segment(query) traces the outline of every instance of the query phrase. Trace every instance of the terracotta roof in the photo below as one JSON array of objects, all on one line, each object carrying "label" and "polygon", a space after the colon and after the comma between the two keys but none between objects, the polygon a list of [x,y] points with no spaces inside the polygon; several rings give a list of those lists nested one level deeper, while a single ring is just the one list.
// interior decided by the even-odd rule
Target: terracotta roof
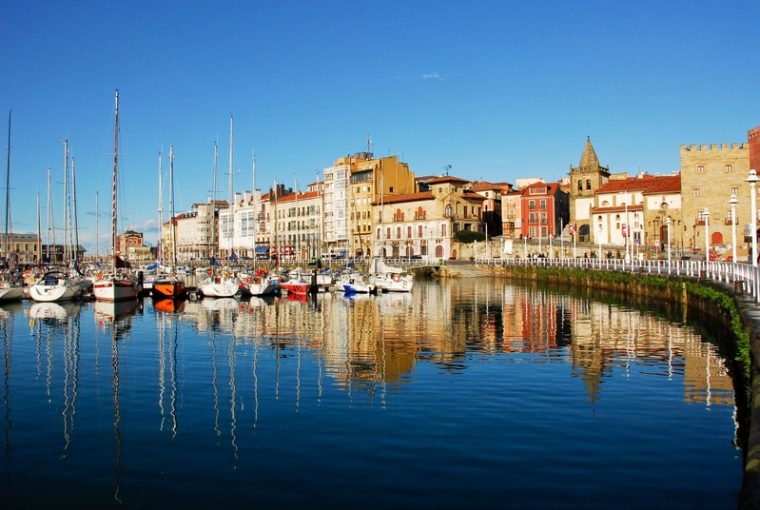
[{"label": "terracotta roof", "polygon": [[497,190],[503,191],[507,191],[511,188],[510,184],[504,182],[500,183],[495,183],[483,181],[473,183],[470,189],[474,191]]},{"label": "terracotta roof", "polygon": [[680,173],[673,176],[654,176],[648,175],[620,180],[610,180],[599,188],[595,194],[611,193],[623,191],[641,191],[645,194],[676,193],[681,191],[681,182]]},{"label": "terracotta roof", "polygon": [[[424,200],[433,200],[433,193],[429,191],[425,192],[420,192],[408,194],[396,195],[387,196],[383,197],[382,204],[385,205],[389,204],[406,202]],[[372,203],[375,205],[380,205],[381,201],[377,201]]]},{"label": "terracotta roof", "polygon": [[523,188],[520,192],[525,196],[540,196],[543,194],[533,194],[529,191],[534,188],[547,188],[547,192],[542,195],[550,196],[555,194],[560,183],[554,182],[537,182]]},{"label": "terracotta roof", "polygon": [[297,196],[297,200],[304,200],[317,197],[321,195],[321,193],[317,191],[312,192],[298,193],[293,193],[283,196],[276,198],[277,203],[281,203],[286,202],[295,201]]},{"label": "terracotta roof", "polygon": [[452,176],[439,176],[431,179],[427,181],[427,184],[435,184],[448,182],[461,183],[467,183],[471,181],[460,178]]}]

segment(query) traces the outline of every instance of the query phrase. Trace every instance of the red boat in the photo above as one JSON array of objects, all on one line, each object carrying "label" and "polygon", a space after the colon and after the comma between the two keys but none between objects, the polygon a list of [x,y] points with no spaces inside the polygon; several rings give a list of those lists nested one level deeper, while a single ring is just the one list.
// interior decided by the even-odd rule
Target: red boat
[{"label": "red boat", "polygon": [[281,283],[280,287],[288,292],[288,294],[306,295],[309,291],[310,287],[310,283],[297,280],[289,280],[289,281]]},{"label": "red boat", "polygon": [[186,291],[184,283],[182,280],[174,276],[163,276],[163,275],[156,278],[153,283],[152,292],[153,297],[157,299],[166,298],[179,298],[184,296]]}]

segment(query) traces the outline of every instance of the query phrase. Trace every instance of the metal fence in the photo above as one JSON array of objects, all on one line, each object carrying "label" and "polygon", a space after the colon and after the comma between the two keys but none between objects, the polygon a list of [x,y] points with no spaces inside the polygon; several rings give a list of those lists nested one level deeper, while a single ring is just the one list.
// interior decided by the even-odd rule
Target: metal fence
[{"label": "metal fence", "polygon": [[750,294],[756,302],[760,303],[760,268],[743,263],[736,263],[719,261],[689,260],[635,260],[627,262],[623,259],[569,258],[524,258],[502,259],[476,259],[473,263],[480,264],[502,266],[523,266],[571,268],[586,270],[627,272],[635,274],[646,274],[685,277],[700,280],[709,280],[734,286],[735,290]]}]

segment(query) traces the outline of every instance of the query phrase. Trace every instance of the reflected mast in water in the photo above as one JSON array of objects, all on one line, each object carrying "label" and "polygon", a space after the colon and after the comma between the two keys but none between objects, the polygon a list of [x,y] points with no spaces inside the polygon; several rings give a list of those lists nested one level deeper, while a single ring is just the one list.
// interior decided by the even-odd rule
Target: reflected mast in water
[{"label": "reflected mast in water", "polygon": [[121,419],[121,413],[119,403],[119,351],[118,342],[119,338],[118,325],[118,321],[114,320],[113,325],[112,348],[113,391],[112,393],[114,418],[113,422],[114,442],[114,461],[112,486],[113,490],[113,499],[121,505],[122,501],[119,496],[120,484],[120,478],[123,473],[123,469],[121,461],[122,450],[120,425]]},{"label": "reflected mast in water", "polygon": [[10,390],[12,337],[13,313],[8,316],[2,318],[4,362],[4,398],[3,398],[5,410],[4,418],[5,422],[4,427],[4,478],[5,492],[9,491],[11,486],[11,438],[12,423],[11,412],[11,397]]}]

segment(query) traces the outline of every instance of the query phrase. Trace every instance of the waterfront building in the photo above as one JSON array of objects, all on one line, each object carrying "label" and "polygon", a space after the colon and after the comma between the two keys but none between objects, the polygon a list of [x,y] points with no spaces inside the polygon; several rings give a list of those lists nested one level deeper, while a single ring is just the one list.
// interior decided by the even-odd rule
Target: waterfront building
[{"label": "waterfront building", "polygon": [[502,235],[503,231],[502,224],[502,195],[509,192],[512,188],[511,184],[504,182],[494,183],[483,181],[477,181],[472,183],[470,189],[484,197],[482,213],[482,219],[484,227],[484,232],[490,237]]},{"label": "waterfront building", "polygon": [[760,126],[756,126],[748,131],[749,162],[750,169],[754,169],[760,174]]},{"label": "waterfront building", "polygon": [[537,182],[524,188],[521,192],[521,215],[523,222],[522,234],[531,238],[557,236],[568,222],[568,195],[560,189],[560,185],[557,181],[553,183]]},{"label": "waterfront building", "polygon": [[[13,254],[13,260],[15,263],[22,264],[36,263],[39,259],[38,246],[38,236],[34,234],[7,233],[7,239],[5,235],[0,235],[2,239],[2,259],[6,262],[8,253]],[[47,253],[43,250],[43,255]]]},{"label": "waterfront building", "polygon": [[518,188],[503,194],[501,198],[502,202],[502,235],[506,238],[518,239],[522,237],[523,233],[522,228],[522,192]]},{"label": "waterfront building", "polygon": [[117,236],[116,249],[117,253],[125,257],[128,257],[129,248],[141,247],[144,245],[142,233],[132,230],[128,230]]},{"label": "waterfront building", "polygon": [[589,137],[588,136],[578,167],[570,167],[569,222],[574,225],[580,242],[587,242],[592,240],[591,225],[591,210],[594,205],[594,196],[596,191],[610,179],[610,169],[601,165]]},{"label": "waterfront building", "polygon": [[177,247],[177,261],[183,263],[198,260],[205,260],[217,254],[219,247],[218,227],[220,211],[228,211],[229,205],[227,201],[221,200],[214,202],[210,201],[203,203],[194,203],[190,212],[178,214],[164,223],[162,229],[161,256],[167,263],[172,256],[175,241],[172,237],[172,220],[175,225],[174,235]]},{"label": "waterfront building", "polygon": [[[684,145],[680,147],[681,181],[683,208],[683,235],[686,246],[694,251],[704,251],[706,243],[705,239],[706,225],[709,225],[709,245],[718,255],[729,251],[732,240],[731,225],[731,208],[729,201],[734,193],[739,201],[736,208],[737,222],[737,250],[744,257],[747,253],[744,236],[749,236],[752,229],[758,226],[751,226],[749,186],[745,181],[749,170],[749,144]],[[709,221],[705,222],[704,212],[706,208],[709,213]]]},{"label": "waterfront building", "polygon": [[671,246],[674,251],[683,243],[681,192],[680,175],[657,176],[642,174],[636,177],[623,179],[611,179],[595,192],[595,204],[591,209],[591,214],[593,227],[592,235],[594,242],[625,248],[627,237],[631,255],[646,248],[656,251],[665,250],[667,241],[667,224],[670,220],[671,236]]},{"label": "waterfront building", "polygon": [[416,190],[415,179],[407,164],[398,160],[396,155],[377,158],[370,152],[362,152],[337,159],[333,165],[324,170],[324,201],[325,219],[324,236],[327,249],[334,254],[358,256],[370,256],[372,251],[373,213],[373,203],[381,201],[383,197],[414,193]]},{"label": "waterfront building", "polygon": [[386,257],[417,256],[429,260],[457,258],[458,254],[454,244],[454,236],[459,230],[482,232],[482,218],[483,196],[469,189],[470,185],[469,181],[451,176],[443,176],[430,179],[426,181],[429,191],[387,196],[383,196],[381,201],[375,202],[375,222],[372,253]]},{"label": "waterfront building", "polygon": [[304,260],[321,255],[323,242],[322,234],[323,216],[323,203],[322,182],[310,184],[307,192],[297,192],[278,197],[274,217],[275,226],[273,230],[277,236],[276,242],[280,255],[294,257],[298,260]]}]

